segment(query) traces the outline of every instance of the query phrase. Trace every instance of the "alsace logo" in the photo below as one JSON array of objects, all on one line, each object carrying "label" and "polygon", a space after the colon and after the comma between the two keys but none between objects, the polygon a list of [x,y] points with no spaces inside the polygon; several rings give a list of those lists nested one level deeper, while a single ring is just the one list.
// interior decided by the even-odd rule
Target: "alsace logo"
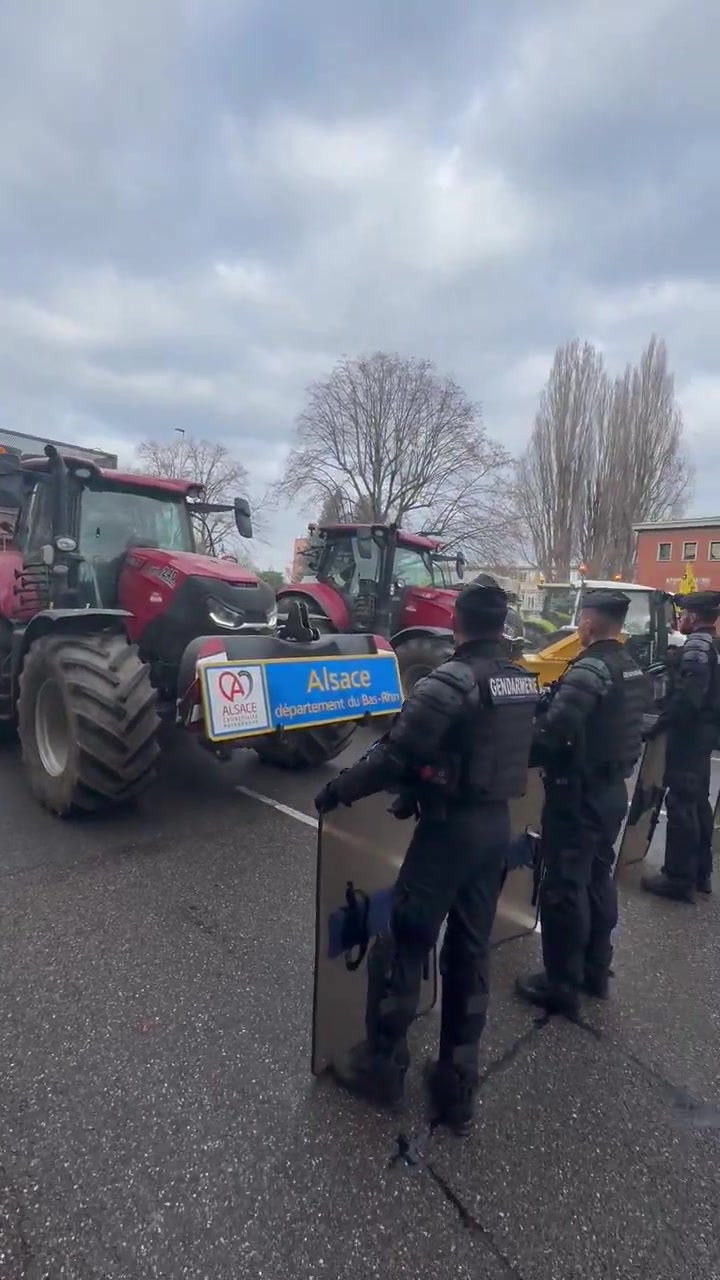
[{"label": "alsace logo", "polygon": [[219,691],[225,701],[233,704],[237,701],[244,702],[250,697],[254,686],[253,676],[247,670],[241,670],[237,672],[223,671],[218,680]]}]

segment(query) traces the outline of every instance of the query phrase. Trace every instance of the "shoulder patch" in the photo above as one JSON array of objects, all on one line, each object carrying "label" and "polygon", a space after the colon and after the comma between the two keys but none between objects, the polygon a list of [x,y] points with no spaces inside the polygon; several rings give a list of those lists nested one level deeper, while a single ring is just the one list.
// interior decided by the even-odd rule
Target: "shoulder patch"
[{"label": "shoulder patch", "polygon": [[495,675],[489,677],[487,683],[490,701],[493,705],[537,702],[539,698],[539,690],[537,677],[530,674],[522,674],[518,673]]}]

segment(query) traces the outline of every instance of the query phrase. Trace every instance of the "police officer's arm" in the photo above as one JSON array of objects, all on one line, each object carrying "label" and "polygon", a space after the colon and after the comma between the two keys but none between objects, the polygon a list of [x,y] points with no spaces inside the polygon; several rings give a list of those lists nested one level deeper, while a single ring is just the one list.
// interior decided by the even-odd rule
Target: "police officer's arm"
[{"label": "police officer's arm", "polygon": [[681,650],[670,695],[654,726],[653,735],[693,721],[697,713],[705,708],[713,676],[713,663],[718,660],[711,651],[712,646],[701,632],[690,635]]},{"label": "police officer's arm", "polygon": [[440,762],[449,731],[464,722],[472,705],[473,694],[477,694],[477,687],[471,670],[465,663],[450,661],[417,682],[390,729],[368,753],[330,784],[338,800],[347,805],[377,792],[410,783],[422,766]]},{"label": "police officer's arm", "polygon": [[608,695],[612,687],[612,678],[606,663],[589,656],[581,658],[568,669],[558,684],[556,693],[547,710],[537,724],[533,742],[533,755],[548,756],[564,750],[579,737],[588,718],[601,699]]}]

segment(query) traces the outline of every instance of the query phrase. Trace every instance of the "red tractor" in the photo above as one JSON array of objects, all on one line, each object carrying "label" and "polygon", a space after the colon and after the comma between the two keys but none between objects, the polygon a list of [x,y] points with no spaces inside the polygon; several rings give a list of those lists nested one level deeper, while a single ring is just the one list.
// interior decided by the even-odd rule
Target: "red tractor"
[{"label": "red tractor", "polygon": [[[322,632],[371,632],[389,638],[397,654],[405,693],[424,675],[449,657],[453,651],[452,615],[455,598],[464,576],[465,556],[444,554],[439,540],[403,531],[392,525],[337,525],[310,526],[310,540],[305,556],[305,571],[301,579],[279,590],[278,603],[281,618],[293,601],[306,601],[312,624]],[[523,625],[518,613],[509,614],[508,639],[521,640]]]},{"label": "red tractor", "polygon": [[161,717],[186,726],[222,756],[237,746],[252,747],[269,763],[295,768],[320,764],[340,753],[354,731],[355,722],[331,723],[309,728],[273,731],[216,746],[204,732],[198,660],[212,657],[242,664],[263,659],[282,660],[296,654],[315,658],[365,655],[378,651],[372,636],[318,637],[305,626],[278,632],[276,600],[272,588],[240,565],[197,553],[192,523],[218,511],[233,512],[240,536],[252,536],[250,508],[243,498],[230,505],[201,503],[202,485],[178,479],[161,479],[102,469],[87,459],[64,455],[48,444],[43,457],[0,456],[0,528],[5,540],[0,555],[0,725],[17,730],[32,789],[42,804],[59,815],[122,804],[142,792],[154,776]]}]

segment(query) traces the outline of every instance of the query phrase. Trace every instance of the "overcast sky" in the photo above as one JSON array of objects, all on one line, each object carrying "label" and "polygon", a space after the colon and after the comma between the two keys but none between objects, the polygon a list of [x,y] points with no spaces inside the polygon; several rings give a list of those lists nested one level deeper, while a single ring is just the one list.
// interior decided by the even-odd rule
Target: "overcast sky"
[{"label": "overcast sky", "polygon": [[[114,449],[127,459],[142,437],[170,438],[175,427],[228,444],[248,466],[256,494],[279,472],[306,383],[330,370],[338,355],[385,348],[431,358],[483,404],[487,429],[514,451],[522,447],[556,344],[578,335],[598,343],[613,369],[636,357],[653,330],[667,340],[698,475],[692,509],[708,515],[720,509],[720,0],[416,0],[414,5],[352,0],[5,0],[0,6],[0,415],[2,425]],[[282,565],[307,517],[282,512],[260,563]]]}]

